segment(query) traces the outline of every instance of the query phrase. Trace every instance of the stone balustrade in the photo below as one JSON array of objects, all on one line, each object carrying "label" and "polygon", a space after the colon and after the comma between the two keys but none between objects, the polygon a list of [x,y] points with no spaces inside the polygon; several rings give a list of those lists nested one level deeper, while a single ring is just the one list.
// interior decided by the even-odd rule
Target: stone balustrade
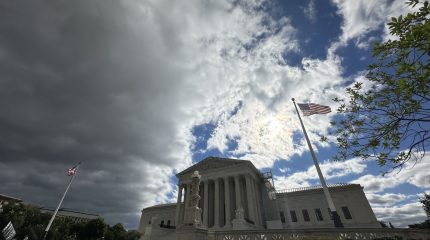
[{"label": "stone balustrade", "polygon": [[225,231],[208,231],[207,240],[278,240],[301,239],[305,240],[308,239],[316,240],[333,239],[340,239],[338,240],[347,239],[375,239],[418,240],[430,240],[430,230],[412,229],[404,229],[400,228],[396,229],[384,228],[376,229],[378,228],[361,229],[345,228],[343,229],[320,229],[298,230],[285,229],[283,230],[257,230],[237,231],[233,230]]}]

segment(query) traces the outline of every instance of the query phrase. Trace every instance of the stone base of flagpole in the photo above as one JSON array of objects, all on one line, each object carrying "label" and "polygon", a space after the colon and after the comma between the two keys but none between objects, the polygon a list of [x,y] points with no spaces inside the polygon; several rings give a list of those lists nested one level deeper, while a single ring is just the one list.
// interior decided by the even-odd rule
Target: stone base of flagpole
[{"label": "stone base of flagpole", "polygon": [[333,219],[335,227],[338,228],[344,228],[344,226],[342,222],[341,221],[340,217],[337,212],[338,211],[333,211],[332,214]]}]

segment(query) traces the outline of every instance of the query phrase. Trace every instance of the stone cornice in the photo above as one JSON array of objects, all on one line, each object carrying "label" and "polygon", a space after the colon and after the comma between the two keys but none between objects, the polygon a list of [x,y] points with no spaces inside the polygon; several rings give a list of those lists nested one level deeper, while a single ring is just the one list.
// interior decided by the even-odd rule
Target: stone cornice
[{"label": "stone cornice", "polygon": [[244,160],[224,158],[212,157],[208,157],[194,165],[184,170],[176,175],[180,183],[185,183],[189,182],[190,177],[192,173],[197,169],[202,176],[202,181],[209,179],[222,178],[228,176],[242,175],[249,174],[255,180],[259,180],[261,174],[249,160]]},{"label": "stone cornice", "polygon": [[142,211],[154,209],[167,208],[165,209],[172,208],[176,208],[176,203],[167,203],[165,204],[160,204],[147,207],[142,209]]}]

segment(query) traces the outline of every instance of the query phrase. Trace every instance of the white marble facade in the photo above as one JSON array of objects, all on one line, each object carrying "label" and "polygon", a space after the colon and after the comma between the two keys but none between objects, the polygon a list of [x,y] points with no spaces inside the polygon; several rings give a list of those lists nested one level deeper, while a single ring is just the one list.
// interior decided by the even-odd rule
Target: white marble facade
[{"label": "white marble facade", "polygon": [[[202,228],[217,231],[234,230],[278,228],[289,229],[326,228],[334,228],[333,223],[329,216],[328,207],[321,188],[316,187],[296,189],[285,191],[278,191],[274,200],[270,199],[261,174],[250,161],[224,158],[209,157],[177,174],[179,190],[176,203],[151,207],[143,209],[140,225],[140,231],[144,234],[155,227],[165,230],[179,228],[184,225],[184,217],[185,207],[190,205],[191,187],[191,175],[197,170],[201,176],[199,194],[201,198],[198,205],[202,212]],[[330,187],[337,210],[345,227],[357,227],[376,228],[380,227],[360,185],[356,184],[346,184]],[[157,222],[149,221],[152,219]],[[169,223],[169,227],[165,226]]]},{"label": "white marble facade", "polygon": [[261,207],[261,202],[259,190],[260,188],[260,172],[248,161],[243,161],[230,159],[208,158],[195,165],[177,174],[179,194],[178,193],[175,223],[178,225],[182,224],[184,216],[184,207],[188,205],[190,193],[191,174],[197,169],[201,175],[200,193],[201,199],[198,206],[202,209],[202,220],[204,228],[210,228],[217,229],[221,228],[228,229],[232,228],[232,222],[235,217],[235,211],[238,209],[243,209],[244,219],[256,226],[262,226]]}]

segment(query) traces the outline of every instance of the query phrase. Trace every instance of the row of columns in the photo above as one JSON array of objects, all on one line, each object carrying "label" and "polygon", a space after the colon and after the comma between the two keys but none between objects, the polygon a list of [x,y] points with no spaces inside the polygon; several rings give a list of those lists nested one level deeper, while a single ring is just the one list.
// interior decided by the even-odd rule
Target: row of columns
[{"label": "row of columns", "polygon": [[[250,175],[246,174],[245,175],[225,176],[225,177],[203,180],[199,189],[203,189],[200,194],[201,198],[199,206],[202,207],[202,219],[204,227],[213,228],[221,228],[219,227],[230,228],[232,225],[232,221],[235,217],[234,213],[238,209],[243,209],[244,211],[245,217],[254,222],[255,225],[261,225],[262,222],[258,187],[258,183]],[[181,184],[178,189],[178,193],[176,215],[176,225],[178,226],[183,222],[185,207],[190,205],[189,196],[191,195],[190,190],[190,184]],[[230,185],[230,178],[234,181],[231,187]],[[183,192],[185,193],[183,198]]]}]

